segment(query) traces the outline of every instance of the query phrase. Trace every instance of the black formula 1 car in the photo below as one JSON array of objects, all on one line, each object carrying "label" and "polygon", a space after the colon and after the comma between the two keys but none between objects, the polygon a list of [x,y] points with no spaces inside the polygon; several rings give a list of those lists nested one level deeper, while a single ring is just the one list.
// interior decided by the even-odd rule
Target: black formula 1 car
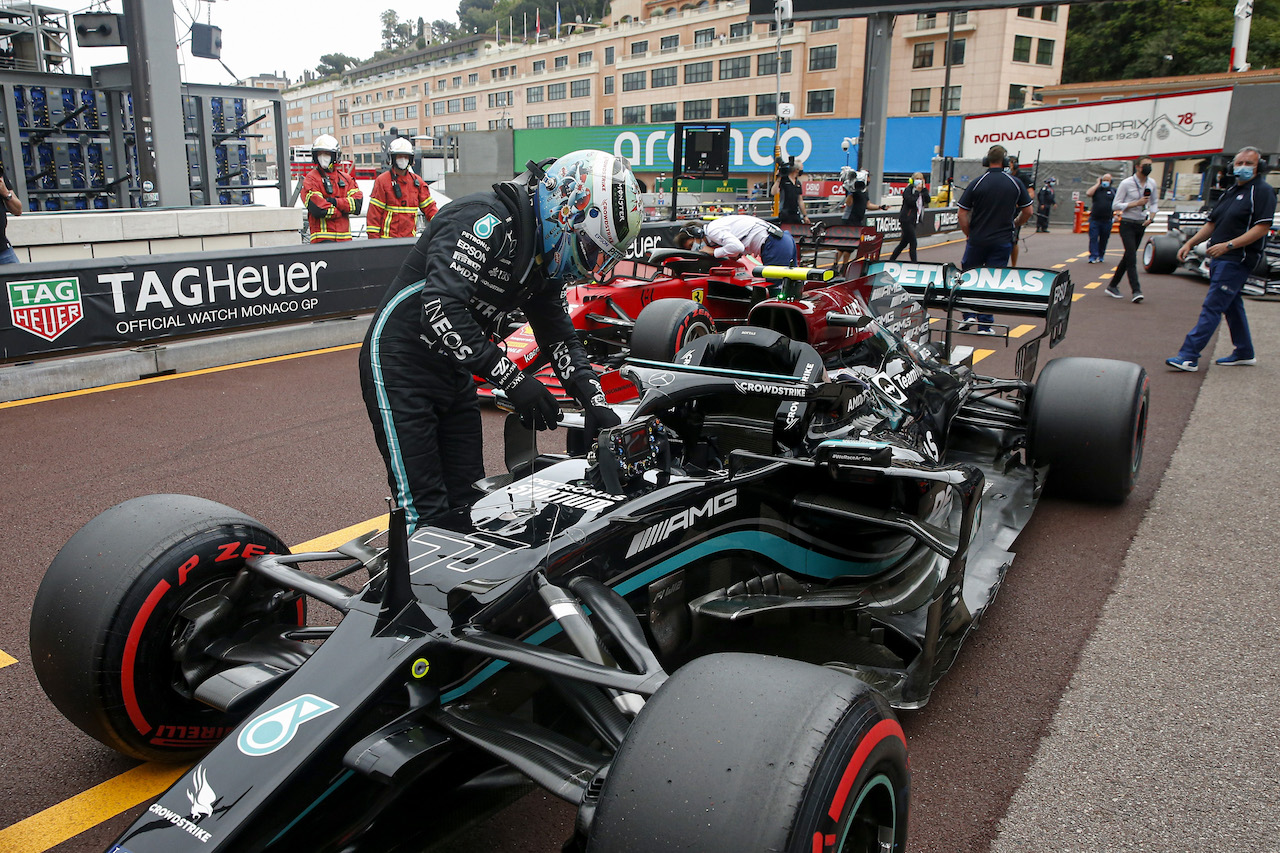
[{"label": "black formula 1 car", "polygon": [[[104,512],[74,535],[49,567],[32,609],[31,648],[38,679],[58,709],[85,732],[128,756],[195,762],[117,841],[114,852],[418,851],[536,784],[579,808],[569,851],[903,851],[907,834],[909,783],[904,737],[891,708],[921,707],[989,605],[1014,556],[1009,550],[1046,486],[1089,499],[1123,500],[1140,471],[1148,401],[1146,373],[1134,364],[1089,358],[1054,359],[1032,380],[1041,340],[1056,345],[1066,330],[1073,288],[1066,271],[956,269],[937,265],[876,263],[865,277],[804,290],[798,283],[753,307],[750,324],[695,339],[670,362],[634,362],[622,368],[641,396],[583,455],[540,455],[516,419],[507,419],[508,474],[487,478],[473,507],[407,533],[402,510],[392,510],[385,548],[365,536],[327,553],[292,554],[261,522],[205,499],[167,494],[133,499]],[[952,337],[955,310],[994,311],[1044,320],[1042,334],[1020,348],[1015,379],[980,376]],[[942,333],[932,336],[926,306],[946,309]],[[336,611],[337,620],[311,619],[315,603]]]}]

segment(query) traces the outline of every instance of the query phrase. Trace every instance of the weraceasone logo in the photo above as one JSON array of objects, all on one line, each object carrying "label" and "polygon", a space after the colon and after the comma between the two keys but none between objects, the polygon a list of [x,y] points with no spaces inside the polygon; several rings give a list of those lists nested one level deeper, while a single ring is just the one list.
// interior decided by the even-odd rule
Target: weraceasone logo
[{"label": "weraceasone logo", "polygon": [[13,326],[51,342],[67,331],[83,318],[83,307],[78,277],[8,282],[7,286],[11,320]]}]

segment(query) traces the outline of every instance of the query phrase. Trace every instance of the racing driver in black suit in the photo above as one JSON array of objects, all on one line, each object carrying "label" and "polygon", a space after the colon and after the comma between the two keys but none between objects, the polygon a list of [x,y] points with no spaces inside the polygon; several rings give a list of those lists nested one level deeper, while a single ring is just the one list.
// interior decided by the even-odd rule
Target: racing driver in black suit
[{"label": "racing driver in black suit", "polygon": [[473,483],[484,476],[480,409],[472,374],[485,378],[504,393],[527,425],[540,429],[555,428],[560,415],[557,400],[533,375],[522,374],[491,337],[509,312],[522,311],[567,392],[584,407],[588,441],[601,429],[619,424],[618,416],[606,406],[600,384],[568,316],[564,296],[564,283],[593,274],[601,276],[619,260],[639,232],[641,217],[637,182],[627,161],[604,152],[585,150],[570,153],[483,192],[449,202],[428,224],[382,300],[365,337],[359,360],[363,395],[397,505],[405,507],[409,530],[474,501]]}]

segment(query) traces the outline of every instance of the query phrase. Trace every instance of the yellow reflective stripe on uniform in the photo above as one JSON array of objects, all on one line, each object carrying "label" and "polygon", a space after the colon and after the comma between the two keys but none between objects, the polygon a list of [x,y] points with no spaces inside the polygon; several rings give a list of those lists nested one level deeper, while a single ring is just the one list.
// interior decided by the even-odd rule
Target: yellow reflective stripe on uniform
[{"label": "yellow reflective stripe on uniform", "polygon": [[386,210],[388,209],[387,205],[378,199],[371,197],[370,202],[371,206],[375,206],[382,210]]},{"label": "yellow reflective stripe on uniform", "polygon": [[418,208],[405,206],[396,206],[382,205],[384,209],[392,213],[415,214],[418,212]]}]

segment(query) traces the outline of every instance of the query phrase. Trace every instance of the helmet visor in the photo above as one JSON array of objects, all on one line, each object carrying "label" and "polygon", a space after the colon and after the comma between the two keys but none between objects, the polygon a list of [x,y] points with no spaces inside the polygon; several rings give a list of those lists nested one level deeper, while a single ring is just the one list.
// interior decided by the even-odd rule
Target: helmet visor
[{"label": "helmet visor", "polygon": [[575,250],[575,258],[580,270],[585,274],[590,274],[597,280],[603,280],[617,263],[622,259],[623,254],[612,247],[600,246],[589,234],[580,231],[576,233]]}]

